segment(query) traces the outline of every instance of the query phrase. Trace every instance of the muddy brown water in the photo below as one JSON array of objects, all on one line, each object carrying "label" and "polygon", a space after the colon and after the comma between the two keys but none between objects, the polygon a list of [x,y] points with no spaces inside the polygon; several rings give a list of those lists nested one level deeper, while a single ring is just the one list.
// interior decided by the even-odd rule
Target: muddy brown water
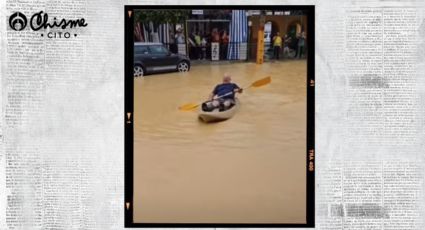
[{"label": "muddy brown water", "polygon": [[[306,217],[306,96],[306,60],[268,63],[261,65],[250,63],[193,66],[190,72],[157,74],[135,79],[134,85],[134,222],[139,223],[146,222],[171,223],[306,223]],[[203,102],[216,84],[220,82],[225,72],[231,73],[233,82],[242,87],[246,87],[256,80],[269,76],[273,77],[271,84],[262,87],[249,89],[239,96],[241,107],[234,117],[224,122],[206,124],[198,120],[196,111],[184,112],[177,109],[181,104]]]}]

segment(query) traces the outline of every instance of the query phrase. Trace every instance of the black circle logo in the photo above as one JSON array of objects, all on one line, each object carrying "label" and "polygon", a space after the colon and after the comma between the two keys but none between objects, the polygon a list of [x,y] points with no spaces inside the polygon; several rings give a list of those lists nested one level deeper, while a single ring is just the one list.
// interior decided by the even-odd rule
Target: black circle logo
[{"label": "black circle logo", "polygon": [[16,31],[20,31],[24,29],[26,27],[27,23],[27,19],[25,15],[20,12],[16,12],[10,16],[9,20],[9,24],[12,29]]}]

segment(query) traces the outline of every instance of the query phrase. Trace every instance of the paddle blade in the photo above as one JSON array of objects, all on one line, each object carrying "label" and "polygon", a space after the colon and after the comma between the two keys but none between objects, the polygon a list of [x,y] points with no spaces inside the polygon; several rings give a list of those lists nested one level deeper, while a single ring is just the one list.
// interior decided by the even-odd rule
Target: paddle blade
[{"label": "paddle blade", "polygon": [[256,81],[251,84],[251,87],[259,87],[270,83],[271,82],[271,78],[270,76],[265,78],[264,78]]},{"label": "paddle blade", "polygon": [[183,105],[179,107],[179,110],[185,111],[189,111],[194,109],[198,107],[199,105],[200,104],[189,103],[184,105]]}]

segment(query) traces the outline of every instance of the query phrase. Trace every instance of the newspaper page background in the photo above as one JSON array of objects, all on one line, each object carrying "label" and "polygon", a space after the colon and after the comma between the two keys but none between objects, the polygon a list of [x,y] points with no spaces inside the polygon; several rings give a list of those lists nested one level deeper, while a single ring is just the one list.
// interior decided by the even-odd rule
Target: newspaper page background
[{"label": "newspaper page background", "polygon": [[[0,229],[122,229],[124,225],[124,137],[123,133],[124,85],[124,4],[199,4],[194,1],[90,1],[76,0],[67,2],[49,1],[6,1],[0,2],[1,62],[1,97],[2,104],[0,170]],[[324,0],[320,1],[271,1],[266,4],[316,4],[316,229],[425,229],[424,190],[424,122],[425,24],[424,3],[420,1],[351,1],[339,2]],[[40,39],[39,33],[10,30],[7,19],[15,11],[31,14],[40,10],[66,18],[85,18],[89,26],[78,30],[78,36],[71,39]],[[208,1],[204,4],[234,4],[229,1]],[[259,1],[242,0],[239,4],[265,4]]]},{"label": "newspaper page background", "polygon": [[316,140],[317,162],[316,225],[318,229],[424,229],[424,181],[423,152],[424,147],[423,124],[423,76],[423,66],[424,16],[423,3],[415,2],[368,1],[353,1],[333,7],[325,3],[317,5],[316,32]]}]

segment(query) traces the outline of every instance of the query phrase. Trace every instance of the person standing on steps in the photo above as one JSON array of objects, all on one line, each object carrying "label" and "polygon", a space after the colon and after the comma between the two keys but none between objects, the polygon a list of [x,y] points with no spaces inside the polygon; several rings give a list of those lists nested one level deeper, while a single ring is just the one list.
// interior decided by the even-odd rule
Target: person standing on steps
[{"label": "person standing on steps", "polygon": [[274,55],[274,59],[279,60],[279,56],[280,50],[282,46],[282,37],[281,39],[280,35],[278,31],[275,36],[273,38]]},{"label": "person standing on steps", "polygon": [[297,55],[298,53],[298,58],[302,58],[304,53],[305,39],[306,39],[305,32],[302,32],[299,37],[298,44],[298,50]]}]

